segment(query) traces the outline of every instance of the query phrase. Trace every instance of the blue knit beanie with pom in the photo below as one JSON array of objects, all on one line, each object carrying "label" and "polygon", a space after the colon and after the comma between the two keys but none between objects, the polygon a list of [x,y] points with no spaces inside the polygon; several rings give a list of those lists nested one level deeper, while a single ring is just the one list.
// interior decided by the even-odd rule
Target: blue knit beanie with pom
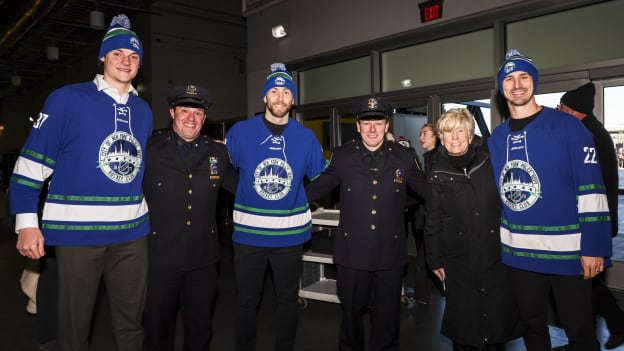
[{"label": "blue knit beanie with pom", "polygon": [[288,88],[291,92],[293,96],[293,101],[295,101],[297,92],[296,87],[293,81],[291,73],[287,71],[285,65],[282,63],[273,63],[271,66],[271,74],[268,75],[263,90],[262,94],[262,98],[264,98],[270,89],[276,87],[281,87]]},{"label": "blue knit beanie with pom", "polygon": [[538,83],[538,72],[536,67],[535,67],[531,58],[524,56],[516,49],[509,49],[506,54],[505,61],[498,70],[497,79],[499,90],[503,95],[502,83],[504,78],[511,73],[518,71],[522,71],[528,73],[533,79],[533,91],[536,91]]},{"label": "blue knit beanie with pom", "polygon": [[140,64],[144,63],[142,57],[143,51],[143,46],[140,40],[134,31],[131,30],[129,18],[125,14],[121,14],[114,17],[103,39],[98,56],[98,60],[106,55],[110,51],[118,49],[128,49],[138,53],[140,60]]}]

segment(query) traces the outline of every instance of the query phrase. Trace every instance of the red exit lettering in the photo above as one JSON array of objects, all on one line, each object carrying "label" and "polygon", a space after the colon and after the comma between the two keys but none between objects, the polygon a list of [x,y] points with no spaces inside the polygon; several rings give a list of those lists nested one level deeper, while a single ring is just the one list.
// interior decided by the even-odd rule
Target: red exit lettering
[{"label": "red exit lettering", "polygon": [[435,4],[424,9],[424,22],[440,18],[440,4]]}]

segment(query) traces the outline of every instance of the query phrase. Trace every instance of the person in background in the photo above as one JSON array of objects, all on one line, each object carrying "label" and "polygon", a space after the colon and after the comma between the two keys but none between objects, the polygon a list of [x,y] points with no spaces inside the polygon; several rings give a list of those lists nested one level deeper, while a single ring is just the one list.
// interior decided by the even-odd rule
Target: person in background
[{"label": "person in background", "polygon": [[527,328],[523,338],[528,351],[551,350],[551,344],[548,326],[548,312],[549,296],[552,291],[558,315],[569,341],[566,351],[599,351],[592,310],[592,279],[611,264],[611,228],[608,205],[595,146],[591,134],[576,118],[557,110],[538,105],[534,97],[538,81],[538,72],[531,59],[511,49],[496,75],[499,91],[506,99],[510,116],[494,130],[488,141],[494,175],[503,205],[501,228],[502,258],[504,264],[510,266],[514,295],[520,311],[520,315]]},{"label": "person in background", "polygon": [[[601,169],[602,177],[605,184],[611,222],[611,236],[616,237],[618,233],[618,162],[612,137],[602,124],[593,114],[595,90],[594,84],[590,82],[564,94],[561,99],[559,110],[572,115],[581,121],[586,128],[592,133]],[[610,336],[605,344],[605,348],[612,349],[624,343],[624,312],[620,308],[605,281],[605,274],[601,273],[593,279],[592,290],[592,296],[594,312],[603,317],[610,332]]]},{"label": "person in background", "polygon": [[421,127],[419,140],[421,145],[425,151],[423,154],[423,164],[425,171],[426,171],[430,163],[429,160],[435,149],[440,145],[440,141],[438,137],[435,129],[435,125],[430,123],[426,123]]},{"label": "person in background", "polygon": [[167,97],[172,124],[171,129],[158,131],[148,140],[143,188],[150,211],[151,234],[149,238],[149,256],[148,285],[144,319],[145,336],[144,350],[173,351],[177,318],[180,311],[184,332],[184,351],[209,351],[212,335],[212,319],[217,293],[218,280],[217,265],[220,258],[216,216],[216,207],[220,188],[235,193],[238,177],[231,164],[224,145],[200,133],[206,119],[206,113],[212,102],[209,92],[201,86],[187,84],[173,87]]},{"label": "person in background", "polygon": [[226,137],[226,143],[234,168],[238,170],[240,179],[236,193],[233,216],[234,226],[233,234],[235,278],[237,288],[236,337],[236,350],[256,350],[257,310],[261,298],[267,264],[271,269],[275,290],[277,308],[275,351],[293,350],[297,327],[298,297],[299,281],[302,264],[303,244],[311,238],[311,213],[303,185],[304,178],[314,179],[325,169],[327,162],[323,157],[322,148],[313,132],[288,116],[296,98],[296,88],[291,75],[282,63],[274,63],[265,83],[262,95],[265,105],[264,113],[236,123],[229,131]]},{"label": "person in background", "polygon": [[442,143],[431,156],[430,168],[427,173],[426,220],[424,237],[427,250],[428,266],[445,286],[446,300],[441,332],[453,341],[453,351],[504,350],[506,342],[521,335],[518,314],[512,295],[512,287],[509,278],[509,268],[502,264],[499,231],[501,207],[486,144],[479,137],[474,135],[474,118],[466,108],[449,110],[440,117],[436,126]]},{"label": "person in background", "polygon": [[[337,270],[337,293],[342,305],[342,318],[339,340],[339,351],[358,351],[367,349],[371,351],[399,350],[400,311],[401,289],[407,257],[407,249],[404,219],[408,187],[420,196],[424,196],[424,175],[417,165],[414,152],[400,144],[386,141],[384,137],[388,130],[393,109],[389,103],[372,97],[355,103],[354,112],[357,120],[356,126],[362,140],[348,142],[334,150],[329,166],[321,175],[306,186],[306,192],[311,200],[317,199],[335,188],[340,186],[340,207],[339,224],[335,232],[333,260]],[[363,316],[369,309],[371,321],[369,343],[365,344]]]},{"label": "person in background", "polygon": [[[145,166],[144,157],[147,140],[152,132],[153,116],[148,104],[140,98],[132,83],[143,61],[143,47],[138,37],[130,28],[130,21],[126,15],[114,16],[101,44],[98,59],[103,67],[103,74],[97,74],[93,81],[65,86],[50,94],[21,151],[11,179],[10,201],[12,214],[16,214],[17,249],[24,256],[37,259],[45,255],[44,245],[55,246],[58,269],[58,345],[60,350],[87,350],[95,302],[101,279],[106,284],[114,336],[118,351],[137,351],[142,349],[143,341],[142,319],[147,279],[147,236],[149,232],[148,210],[141,188]],[[47,178],[51,178],[39,228],[37,212],[43,185]]]},{"label": "person in background", "polygon": [[[426,266],[423,237],[424,227],[424,200],[416,194],[408,189],[408,197],[404,214],[405,220],[405,234],[413,236],[416,249],[416,258],[409,254],[406,268],[406,272],[403,283],[403,291],[404,295],[401,298],[402,303],[406,304],[409,309],[415,308],[417,304],[426,305],[429,303],[431,289],[433,285],[428,275],[428,270]],[[411,141],[402,135],[393,140],[414,152],[415,160],[418,160],[415,149],[411,147]],[[420,162],[417,162],[418,168],[422,170]]]}]

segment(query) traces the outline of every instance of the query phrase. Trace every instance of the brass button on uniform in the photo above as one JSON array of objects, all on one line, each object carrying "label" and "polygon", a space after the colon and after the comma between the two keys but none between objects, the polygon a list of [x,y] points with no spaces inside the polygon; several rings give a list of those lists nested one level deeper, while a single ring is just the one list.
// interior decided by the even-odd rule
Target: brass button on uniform
[{"label": "brass button on uniform", "polygon": [[192,195],[192,189],[189,189],[188,192],[189,195]]},{"label": "brass button on uniform", "polygon": [[150,234],[155,235],[156,235],[156,231],[154,231]]},{"label": "brass button on uniform", "polygon": [[159,186],[162,186],[162,182],[158,182],[157,185],[157,186],[161,187]]},{"label": "brass button on uniform", "polygon": [[191,225],[191,221],[189,220],[187,220],[186,223],[187,226],[190,226]]},{"label": "brass button on uniform", "polygon": [[371,213],[373,215],[375,215],[377,213],[376,210],[372,210]]},{"label": "brass button on uniform", "polygon": [[378,199],[377,198],[377,195],[373,195],[372,198],[374,200]]},{"label": "brass button on uniform", "polygon": [[192,173],[191,175],[190,173],[188,176],[189,179],[192,179],[193,177]]},{"label": "brass button on uniform", "polygon": [[371,225],[370,228],[371,230],[375,230],[376,228],[376,226],[375,225]]},{"label": "brass button on uniform", "polygon": [[378,183],[378,181],[377,180],[373,180],[372,183],[373,185],[377,185]]},{"label": "brass button on uniform", "polygon": [[192,210],[192,205],[188,205],[187,208],[189,211]]}]

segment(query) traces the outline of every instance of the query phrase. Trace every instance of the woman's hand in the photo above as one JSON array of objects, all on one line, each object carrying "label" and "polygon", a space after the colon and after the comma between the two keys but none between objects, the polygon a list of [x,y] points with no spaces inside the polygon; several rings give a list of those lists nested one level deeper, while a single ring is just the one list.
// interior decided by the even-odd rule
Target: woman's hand
[{"label": "woman's hand", "polygon": [[441,282],[444,282],[446,278],[445,272],[444,268],[437,268],[439,269],[435,269],[431,271],[439,278]]}]

